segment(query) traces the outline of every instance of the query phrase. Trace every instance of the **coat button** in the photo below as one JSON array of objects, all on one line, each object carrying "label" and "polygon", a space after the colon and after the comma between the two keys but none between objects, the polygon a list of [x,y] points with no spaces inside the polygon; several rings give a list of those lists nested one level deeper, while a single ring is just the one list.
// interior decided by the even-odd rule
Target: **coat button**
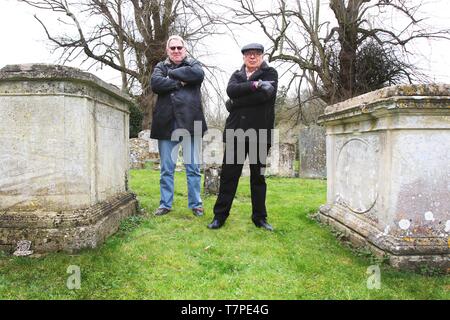
[{"label": "coat button", "polygon": [[241,119],[246,119],[246,116],[241,116]]}]

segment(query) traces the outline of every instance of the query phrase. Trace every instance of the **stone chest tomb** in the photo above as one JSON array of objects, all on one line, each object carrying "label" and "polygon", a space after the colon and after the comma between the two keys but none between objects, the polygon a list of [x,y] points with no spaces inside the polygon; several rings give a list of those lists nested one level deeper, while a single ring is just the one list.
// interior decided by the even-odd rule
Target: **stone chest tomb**
[{"label": "stone chest tomb", "polygon": [[137,201],[127,186],[128,169],[129,105],[133,102],[116,88],[91,75],[69,67],[35,64],[31,65],[11,65],[0,69],[0,249],[13,249],[18,241],[30,240],[34,251],[76,250],[87,247],[95,247],[117,229],[121,219],[136,212]]},{"label": "stone chest tomb", "polygon": [[391,264],[400,268],[415,269],[428,266],[450,270],[449,252],[450,214],[450,85],[402,85],[382,89],[327,107],[321,119],[327,131],[327,204],[321,207],[318,218],[332,225],[350,238],[354,243],[367,245],[377,254],[387,256]]}]

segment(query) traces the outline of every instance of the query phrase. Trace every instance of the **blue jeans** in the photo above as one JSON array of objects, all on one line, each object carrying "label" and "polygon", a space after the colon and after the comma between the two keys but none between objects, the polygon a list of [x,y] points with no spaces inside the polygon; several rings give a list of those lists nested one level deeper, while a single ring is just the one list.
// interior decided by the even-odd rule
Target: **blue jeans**
[{"label": "blue jeans", "polygon": [[202,207],[202,201],[200,195],[201,184],[200,163],[200,157],[201,137],[194,137],[183,138],[181,142],[178,141],[166,140],[158,140],[158,146],[159,150],[161,167],[160,176],[160,192],[161,196],[160,201],[160,208],[164,208],[171,209],[174,195],[174,174],[180,143],[183,147],[183,158],[186,170],[188,194],[188,206],[190,209]]}]

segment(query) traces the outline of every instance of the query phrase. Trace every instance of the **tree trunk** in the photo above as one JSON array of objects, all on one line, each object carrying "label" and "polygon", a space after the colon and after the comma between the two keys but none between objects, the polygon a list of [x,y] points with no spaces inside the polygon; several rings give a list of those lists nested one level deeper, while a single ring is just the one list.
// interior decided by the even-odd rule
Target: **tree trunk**
[{"label": "tree trunk", "polygon": [[144,91],[138,99],[139,104],[143,113],[142,126],[142,130],[146,130],[151,128],[152,118],[154,107],[156,103],[157,95],[152,92],[152,91],[148,89],[145,93]]},{"label": "tree trunk", "polygon": [[345,41],[342,45],[341,50],[339,54],[340,68],[339,72],[341,88],[339,90],[339,95],[338,99],[342,101],[347,99],[353,96],[354,87],[355,81],[355,66],[354,66],[356,58],[356,49],[347,43]]},{"label": "tree trunk", "polygon": [[[118,42],[117,40],[119,58],[120,66],[125,69],[126,67],[124,48],[123,26],[122,19],[122,0],[118,0],[117,3],[117,10],[119,30],[117,37]],[[121,89],[123,93],[128,93],[128,85],[127,76],[126,72],[122,71],[121,72],[121,79],[122,85]]]}]

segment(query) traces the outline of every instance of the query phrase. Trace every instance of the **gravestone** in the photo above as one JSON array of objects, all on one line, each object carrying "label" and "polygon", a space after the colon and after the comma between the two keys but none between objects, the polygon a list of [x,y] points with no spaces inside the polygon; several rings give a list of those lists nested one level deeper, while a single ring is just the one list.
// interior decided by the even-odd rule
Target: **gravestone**
[{"label": "gravestone", "polygon": [[295,146],[294,144],[286,143],[281,143],[279,146],[279,164],[277,176],[284,177],[294,177],[295,175],[294,167],[295,155]]},{"label": "gravestone", "polygon": [[136,212],[137,202],[134,195],[128,191],[129,107],[133,102],[115,87],[104,82],[91,74],[73,68],[52,65],[33,64],[7,66],[0,70],[0,248],[12,251],[22,241],[31,241],[30,251],[38,252],[64,250],[69,251],[95,247],[104,241],[106,237],[116,231],[122,219]]},{"label": "gravestone", "polygon": [[300,129],[299,140],[298,138],[299,146],[299,177],[304,178],[317,178],[322,179],[326,178],[326,149],[325,128],[311,123],[310,125]]},{"label": "gravestone", "polygon": [[159,159],[159,157],[158,140],[150,138],[150,133],[152,132],[148,129],[142,131],[138,133],[138,138],[144,140],[146,140],[148,145],[148,160],[155,160]]},{"label": "gravestone", "polygon": [[220,181],[221,167],[219,166],[207,166],[204,170],[204,193],[210,195],[218,195],[219,193]]},{"label": "gravestone", "polygon": [[204,194],[217,195],[219,192],[221,167],[223,159],[224,149],[224,144],[222,138],[222,130],[214,127],[210,127],[203,137],[202,142],[202,164],[204,176]]},{"label": "gravestone", "polygon": [[221,166],[223,160],[224,150],[224,144],[222,138],[222,132],[219,128],[209,127],[202,139],[202,147],[201,151],[202,155],[202,164],[206,167],[211,166],[215,167],[217,166]]},{"label": "gravestone", "polygon": [[[271,147],[268,155],[266,161],[265,175],[271,176],[288,177],[294,177],[295,175],[294,167],[295,155],[295,145],[288,143],[281,143],[275,142]],[[242,174],[242,176],[250,176],[249,158],[247,157],[244,163]]]},{"label": "gravestone", "polygon": [[438,268],[448,272],[450,267],[449,245],[450,219],[450,85],[434,85],[400,85],[382,89],[327,107],[321,121],[327,129],[327,204],[321,207],[318,217],[344,234],[356,245],[366,245],[378,256],[386,255],[393,266],[406,269]]}]

